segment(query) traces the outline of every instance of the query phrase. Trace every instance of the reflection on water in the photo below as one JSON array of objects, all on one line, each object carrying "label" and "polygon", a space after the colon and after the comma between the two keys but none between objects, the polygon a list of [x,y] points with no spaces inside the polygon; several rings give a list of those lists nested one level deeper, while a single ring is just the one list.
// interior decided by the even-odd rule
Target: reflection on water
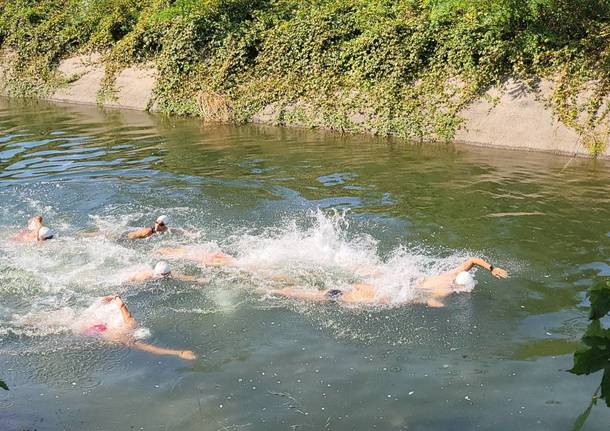
[{"label": "reflection on water", "polygon": [[[488,149],[408,144],[366,137],[344,137],[329,133],[259,127],[204,126],[196,120],[163,118],[132,111],[104,111],[90,107],[1,101],[0,106],[0,235],[0,375],[13,390],[0,394],[0,421],[10,429],[79,429],[83,427],[106,429],[354,429],[565,429],[586,405],[596,381],[567,374],[574,345],[586,323],[584,292],[595,276],[607,275],[610,264],[610,171],[608,163]],[[258,295],[256,290],[270,286],[269,276],[286,275],[311,288],[336,287],[367,279],[367,268],[381,268],[384,294],[397,300],[409,295],[417,278],[450,268],[468,255],[480,255],[509,270],[513,277],[500,283],[479,270],[474,292],[452,296],[443,310],[418,306],[360,308],[305,304]],[[203,358],[191,364],[172,358],[161,358],[73,335],[69,324],[95,297],[114,292],[121,293],[142,325],[151,330],[150,342],[165,346],[189,346]],[[195,245],[227,251],[237,257],[238,268],[202,268],[188,262],[173,262],[174,270],[211,279],[205,286],[170,280],[125,285],[122,275],[128,268],[149,267],[157,261],[160,246]],[[19,246],[6,239],[34,213],[41,213],[58,236],[44,245]],[[125,231],[148,224],[162,212],[188,234],[158,236],[132,244],[122,240]],[[610,411],[595,409],[586,429],[606,430]]]}]

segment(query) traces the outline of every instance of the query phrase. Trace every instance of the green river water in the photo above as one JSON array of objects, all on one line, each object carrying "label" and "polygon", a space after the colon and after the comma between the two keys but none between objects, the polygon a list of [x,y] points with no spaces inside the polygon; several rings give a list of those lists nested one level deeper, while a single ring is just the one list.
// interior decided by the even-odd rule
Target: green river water
[{"label": "green river water", "polygon": [[[594,280],[610,276],[610,166],[607,162],[471,147],[423,144],[282,128],[209,126],[192,119],[171,119],[135,112],[1,99],[0,108],[0,377],[11,389],[0,393],[0,430],[568,430],[587,405],[602,376],[571,376],[572,354],[587,322],[586,290]],[[444,308],[428,308],[422,304],[352,307],[337,304],[308,304],[262,294],[272,283],[267,276],[288,274],[309,288],[341,287],[358,280],[358,268],[382,268],[384,295],[397,301],[412,291],[415,278],[450,268],[468,256],[480,256],[511,272],[508,280],[497,280],[479,269],[475,290],[450,296]],[[193,362],[158,356],[74,334],[69,325],[96,297],[119,292],[155,345],[192,349],[201,357]],[[130,285],[120,278],[127,269],[148,267],[157,261],[159,247],[196,244],[234,254],[241,266],[260,269],[266,277],[235,268],[209,268],[178,261],[172,263],[176,271],[209,278],[205,286],[170,279]],[[54,240],[38,245],[19,245],[8,239],[36,213],[57,232]],[[133,243],[121,239],[124,231],[149,224],[162,213],[188,234],[166,234]],[[602,403],[593,409],[585,430],[610,430],[610,411]],[[101,232],[98,236],[82,236],[82,232]]]}]

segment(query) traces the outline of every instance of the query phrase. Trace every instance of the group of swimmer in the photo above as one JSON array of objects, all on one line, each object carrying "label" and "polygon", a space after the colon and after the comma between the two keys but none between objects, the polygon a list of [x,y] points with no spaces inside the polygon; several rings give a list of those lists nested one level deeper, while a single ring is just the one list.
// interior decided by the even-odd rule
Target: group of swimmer
[{"label": "group of swimmer", "polygon": [[[129,347],[160,355],[172,355],[187,360],[196,360],[196,354],[189,350],[178,350],[162,348],[138,341],[133,335],[138,324],[119,295],[111,295],[100,298],[83,313],[83,317],[75,326],[78,333],[91,336],[98,336],[108,341],[124,344]],[[451,270],[434,276],[424,277],[417,281],[415,287],[419,295],[403,302],[408,303],[423,303],[430,307],[444,307],[442,300],[453,293],[469,291],[475,283],[469,271],[476,266],[489,271],[492,276],[501,279],[509,277],[504,269],[496,267],[481,258],[470,258]],[[306,301],[323,302],[335,302],[349,304],[388,304],[389,300],[380,295],[380,287],[374,283],[355,283],[344,289],[331,288],[326,290],[310,289],[299,286],[297,282],[287,277],[273,276],[272,281],[283,280],[287,285],[283,287],[258,290],[261,293]],[[169,247],[159,248],[159,253],[169,259],[178,259],[191,261],[203,266],[217,266],[238,267],[238,262],[234,257],[222,252],[212,252],[196,246]],[[174,273],[167,262],[161,260],[150,270],[133,272],[126,277],[127,282],[143,282],[156,279],[173,278],[188,282],[204,283],[208,280],[184,274]],[[54,238],[54,232],[48,227],[43,225],[41,216],[35,216],[30,219],[26,228],[13,235],[13,240],[23,242],[44,242]],[[128,240],[144,239],[173,230],[168,228],[169,218],[162,215],[157,218],[151,226],[138,229],[125,234]],[[374,279],[381,274],[375,269],[366,270],[368,277]],[[241,268],[253,272],[257,270],[250,268]]]}]

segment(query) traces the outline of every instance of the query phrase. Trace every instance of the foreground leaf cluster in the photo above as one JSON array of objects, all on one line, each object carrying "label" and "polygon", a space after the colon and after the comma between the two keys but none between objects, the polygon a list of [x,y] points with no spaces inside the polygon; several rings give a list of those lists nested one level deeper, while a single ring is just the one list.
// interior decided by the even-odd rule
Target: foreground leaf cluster
[{"label": "foreground leaf cluster", "polygon": [[603,371],[600,387],[600,398],[605,400],[608,407],[610,407],[610,328],[605,328],[603,324],[604,320],[610,313],[610,283],[600,283],[589,290],[588,294],[591,304],[590,318],[591,322],[582,338],[582,347],[575,352],[574,357],[574,366],[570,371],[575,374],[580,375],[586,375],[600,371]]}]

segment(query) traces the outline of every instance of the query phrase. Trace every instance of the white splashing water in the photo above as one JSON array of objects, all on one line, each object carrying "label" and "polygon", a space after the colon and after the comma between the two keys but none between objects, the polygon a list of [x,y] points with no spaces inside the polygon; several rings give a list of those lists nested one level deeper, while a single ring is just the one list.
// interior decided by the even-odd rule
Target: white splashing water
[{"label": "white splashing water", "polygon": [[59,292],[71,287],[80,290],[98,291],[101,285],[108,284],[113,280],[108,279],[113,272],[130,264],[138,256],[135,252],[103,237],[88,238],[58,237],[43,243],[18,243],[10,241],[4,241],[0,244],[12,266],[27,274],[34,276],[40,283],[42,289],[48,292]]},{"label": "white splashing water", "polygon": [[243,234],[231,239],[232,245],[238,252],[239,263],[244,266],[268,269],[294,267],[318,270],[335,268],[347,271],[353,271],[364,266],[378,265],[379,260],[376,254],[377,241],[369,235],[363,234],[354,238],[348,239],[349,222],[346,216],[346,212],[335,212],[328,215],[318,210],[309,214],[313,222],[309,228],[300,228],[294,220],[290,220],[281,228],[270,229],[260,235]]},{"label": "white splashing water", "polygon": [[[362,233],[355,235],[351,232],[347,213],[317,211],[309,213],[308,223],[300,224],[293,220],[286,221],[283,226],[266,230],[259,234],[247,233],[236,234],[219,244],[210,242],[200,244],[195,247],[211,252],[223,249],[234,252],[239,266],[256,274],[245,281],[253,290],[269,284],[269,277],[289,277],[305,288],[348,288],[353,282],[374,283],[379,298],[390,304],[398,304],[414,298],[417,293],[415,285],[422,277],[436,274],[453,268],[467,256],[463,253],[456,253],[444,258],[434,257],[431,252],[420,247],[399,247],[384,257],[379,254],[378,241],[370,235]],[[17,311],[4,307],[0,312],[0,334],[10,332],[33,336],[74,330],[74,320],[87,314],[86,307],[97,297],[117,291],[126,280],[126,275],[136,270],[150,269],[149,263],[159,259],[145,242],[136,246],[115,241],[115,233],[126,230],[131,217],[118,215],[109,218],[92,217],[99,230],[112,235],[99,235],[91,238],[74,236],[75,227],[68,227],[53,240],[40,244],[19,244],[8,241],[0,242],[1,258],[10,264],[2,264],[3,271],[12,271],[9,288],[0,285],[0,292],[9,292],[14,296],[21,296],[22,305]],[[225,283],[222,290],[204,293],[222,309],[230,310],[240,303],[238,289],[232,289],[236,284],[220,277],[215,281]],[[182,243],[190,245],[191,238],[183,236]],[[30,284],[35,284],[39,288],[32,290]],[[217,270],[209,270],[217,276]]]},{"label": "white splashing water", "polygon": [[[299,227],[294,220],[288,221],[283,228],[270,229],[260,235],[242,234],[231,239],[231,245],[237,252],[239,266],[273,277],[285,275],[292,277],[301,285],[305,287],[317,288],[321,285],[326,288],[347,288],[354,282],[372,283],[375,287],[378,299],[391,304],[403,303],[413,299],[419,294],[416,288],[417,282],[427,276],[436,275],[449,270],[461,263],[468,256],[464,253],[455,253],[450,256],[442,258],[433,256],[420,246],[409,247],[401,246],[394,250],[384,259],[379,255],[377,241],[369,235],[365,234],[350,236],[347,212],[335,212],[328,214],[318,210],[310,213],[311,225],[305,228]],[[473,285],[462,290],[467,291],[472,289]]]}]

